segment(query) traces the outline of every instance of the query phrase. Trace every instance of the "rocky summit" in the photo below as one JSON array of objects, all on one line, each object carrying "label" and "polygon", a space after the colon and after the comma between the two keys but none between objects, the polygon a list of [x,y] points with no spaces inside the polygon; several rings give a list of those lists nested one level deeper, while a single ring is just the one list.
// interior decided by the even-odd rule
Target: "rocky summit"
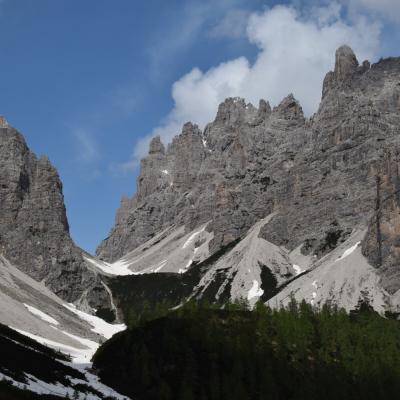
[{"label": "rocky summit", "polygon": [[[400,287],[399,246],[400,222],[398,215],[400,194],[399,161],[400,139],[400,58],[388,58],[371,65],[367,60],[360,65],[352,50],[346,45],[337,50],[334,71],[328,72],[323,83],[321,103],[317,112],[309,118],[305,117],[298,101],[290,94],[274,109],[262,99],[257,107],[240,98],[227,98],[219,107],[215,119],[202,130],[190,122],[184,125],[181,133],[166,146],[158,137],[152,138],[148,156],[142,160],[136,194],[131,198],[123,198],[110,234],[97,248],[97,257],[115,267],[127,267],[125,273],[183,272],[235,243],[234,247],[206,271],[194,290],[198,294],[213,281],[216,297],[227,291],[233,297],[264,298],[274,304],[283,303],[293,295],[318,305],[331,300],[347,308],[353,307],[362,296],[368,296],[377,309],[397,308]],[[273,290],[264,282],[270,272],[273,277]]]}]

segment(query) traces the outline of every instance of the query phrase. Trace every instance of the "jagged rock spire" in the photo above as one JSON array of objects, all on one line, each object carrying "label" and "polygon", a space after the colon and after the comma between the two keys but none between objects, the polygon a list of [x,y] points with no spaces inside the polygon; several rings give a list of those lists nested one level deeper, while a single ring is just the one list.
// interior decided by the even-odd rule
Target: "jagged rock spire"
[{"label": "jagged rock spire", "polygon": [[274,108],[273,113],[278,115],[285,119],[304,119],[304,114],[302,108],[300,104],[297,100],[292,93],[291,93],[282,100],[278,106]]},{"label": "jagged rock spire", "polygon": [[234,124],[242,120],[243,116],[246,106],[245,100],[243,98],[236,97],[232,98],[228,98],[223,102],[219,105],[218,110],[215,121],[216,122],[231,124]]},{"label": "jagged rock spire", "polygon": [[265,101],[264,99],[260,99],[259,104],[258,112],[260,117],[265,118],[270,115],[272,111],[269,102]]},{"label": "jagged rock spire", "polygon": [[165,152],[165,147],[163,143],[162,144],[161,139],[159,135],[158,135],[153,138],[152,139],[149,146],[149,154],[160,154],[158,153],[164,154]]},{"label": "jagged rock spire", "polygon": [[201,132],[197,124],[193,124],[192,122],[187,122],[183,125],[182,130],[182,135],[189,134],[201,134]]},{"label": "jagged rock spire", "polygon": [[337,49],[336,53],[335,68],[334,73],[337,81],[339,81],[344,79],[348,76],[354,73],[359,65],[359,63],[352,49],[348,45],[344,45]]},{"label": "jagged rock spire", "polygon": [[[337,49],[335,57],[335,66],[334,71],[329,71],[325,77],[323,84],[322,97],[323,99],[329,90],[341,84],[347,80],[356,73],[359,68],[359,63],[353,50],[347,45],[343,45]],[[361,72],[369,69],[369,65],[368,61],[364,61]]]}]

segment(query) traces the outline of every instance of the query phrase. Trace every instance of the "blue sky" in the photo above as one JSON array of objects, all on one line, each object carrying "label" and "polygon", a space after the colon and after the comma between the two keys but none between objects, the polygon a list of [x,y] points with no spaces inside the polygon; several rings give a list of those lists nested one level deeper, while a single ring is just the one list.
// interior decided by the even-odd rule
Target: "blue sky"
[{"label": "blue sky", "polygon": [[[302,79],[315,89],[315,98],[302,98],[304,88],[289,80],[309,114],[314,110],[320,88],[318,80],[334,62],[332,50],[341,39],[352,38],[357,53],[373,59],[389,55],[400,55],[398,25],[400,13],[396,0],[383,0],[380,7],[370,0],[352,0],[351,7],[341,7],[340,2],[318,1],[275,2],[258,0],[182,1],[149,0],[145,2],[126,0],[1,0],[0,5],[0,42],[1,46],[0,81],[0,114],[25,135],[28,145],[37,154],[47,154],[60,173],[64,186],[65,201],[73,239],[83,248],[93,251],[112,226],[121,195],[134,193],[138,159],[144,154],[148,138],[158,132],[167,142],[173,134],[179,133],[179,125],[189,118],[202,125],[211,118],[216,104],[227,95],[242,95],[254,102],[260,97],[265,97],[275,103],[289,87],[273,87],[282,72],[292,75],[293,59],[280,56],[291,46],[282,39],[286,31],[293,29],[303,40],[296,48],[313,41],[313,35],[324,36],[326,40],[313,50],[297,68],[310,71]],[[284,6],[275,9],[276,3]]]}]

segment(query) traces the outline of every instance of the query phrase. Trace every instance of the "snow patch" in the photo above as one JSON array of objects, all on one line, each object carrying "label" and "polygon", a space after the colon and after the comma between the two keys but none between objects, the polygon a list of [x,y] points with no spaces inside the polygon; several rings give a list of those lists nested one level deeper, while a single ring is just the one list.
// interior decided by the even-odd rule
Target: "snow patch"
[{"label": "snow patch", "polygon": [[101,270],[111,275],[121,276],[136,275],[140,275],[144,274],[148,272],[152,273],[153,272],[157,272],[163,268],[166,264],[168,260],[164,260],[160,263],[156,265],[156,267],[152,266],[143,270],[139,271],[133,271],[129,269],[130,263],[120,260],[115,262],[111,264],[101,261],[97,261],[88,257],[84,257],[86,261],[87,261],[94,265]]},{"label": "snow patch", "polygon": [[123,262],[119,261],[118,261],[112,264],[107,263],[102,261],[97,261],[91,258],[87,257],[84,256],[84,259],[94,265],[102,271],[112,275],[130,275],[134,273],[128,269],[128,264]]},{"label": "snow patch", "polygon": [[[317,296],[317,292],[315,291],[313,291],[312,294],[312,300],[311,298],[310,303],[313,307],[315,304],[315,300]],[[315,289],[316,291],[318,288],[318,281],[316,280],[315,279],[312,283],[312,285]]]},{"label": "snow patch", "polygon": [[[4,380],[12,384],[12,386],[16,387],[23,390],[28,390],[34,393],[41,395],[48,394],[65,397],[67,396],[73,396],[75,390],[64,386],[59,383],[52,384],[44,382],[29,374],[24,374],[25,376],[26,382],[22,383],[15,380],[1,373],[0,374],[0,380]],[[89,400],[98,399],[98,397],[93,397]]]},{"label": "snow patch", "polygon": [[83,320],[89,323],[92,327],[92,331],[108,339],[109,339],[115,334],[126,329],[126,324],[111,324],[96,316],[89,314],[77,309],[74,304],[69,304],[63,304],[63,306],[80,317]]},{"label": "snow patch", "polygon": [[350,254],[354,252],[361,242],[360,241],[355,244],[355,245],[344,251],[344,252],[336,261],[342,260],[343,259],[350,255]]},{"label": "snow patch", "polygon": [[295,264],[293,264],[293,269],[295,270],[296,274],[297,275],[301,274],[303,271],[301,267]]},{"label": "snow patch", "polygon": [[315,280],[312,282],[312,286],[316,289],[318,288],[318,282],[319,281]]},{"label": "snow patch", "polygon": [[154,270],[152,272],[156,273],[160,271],[167,263],[167,260],[163,260],[162,262],[158,264]]},{"label": "snow patch", "polygon": [[59,325],[59,322],[50,316],[41,311],[42,310],[36,309],[36,308],[25,303],[23,303],[24,305],[28,310],[30,312],[34,315],[38,317],[44,321],[49,323],[53,325]]},{"label": "snow patch", "polygon": [[[90,387],[101,393],[104,396],[119,400],[129,400],[129,398],[118,393],[100,382],[98,377],[86,371],[86,367],[77,368],[76,365],[66,362],[59,361],[63,364],[78,370],[84,375],[86,380],[79,379],[68,376],[64,377],[71,383],[70,387],[65,386],[58,382],[52,383],[48,383],[41,380],[30,374],[24,374],[25,382],[19,382],[1,373],[0,374],[0,380],[4,380],[8,382],[13,386],[23,390],[27,390],[40,395],[50,395],[59,396],[63,398],[72,398],[75,394],[75,388],[71,387],[74,385],[82,384]],[[92,393],[85,393],[79,392],[79,400],[101,400],[98,396]]]},{"label": "snow patch", "polygon": [[162,170],[161,172],[166,175],[170,174],[169,173],[169,171],[167,170]]},{"label": "snow patch", "polygon": [[205,230],[205,226],[200,230],[198,231],[193,233],[186,241],[181,248],[184,249],[189,246],[192,242],[199,234]]},{"label": "snow patch", "polygon": [[91,350],[92,356],[96,352],[99,346],[99,344],[89,339],[83,338],[80,337],[72,334],[65,331],[62,331],[62,333],[78,342],[82,344],[86,347]]},{"label": "snow patch", "polygon": [[47,346],[60,352],[67,355],[71,356],[73,363],[89,363],[95,351],[97,350],[98,344],[96,344],[96,350],[92,348],[79,348],[57,342],[16,328],[9,326],[14,330],[34,340],[43,345]]},{"label": "snow patch", "polygon": [[[91,367],[91,364],[87,365],[72,365],[69,363],[64,362],[64,364],[72,367],[78,370],[85,375],[86,381],[74,378],[70,378],[70,381],[74,384],[84,383],[87,384],[101,393],[105,396],[107,396],[113,399],[122,400],[129,400],[129,398],[121,395],[109,387],[101,383],[98,377],[94,375],[87,371],[87,367]],[[99,397],[95,396],[96,400]]]},{"label": "snow patch", "polygon": [[142,272],[135,272],[130,270],[129,267],[129,263],[121,260],[113,263],[112,264],[101,261],[97,261],[91,258],[87,257],[84,256],[84,259],[94,265],[102,271],[107,273],[107,274],[119,276],[136,275],[142,274]]},{"label": "snow patch", "polygon": [[259,284],[257,280],[253,280],[253,285],[251,289],[249,290],[247,298],[250,300],[255,297],[261,297],[265,291],[259,287]]},{"label": "snow patch", "polygon": [[183,274],[183,273],[187,272],[193,261],[191,258],[189,261],[183,269],[179,269],[178,272],[179,274]]}]

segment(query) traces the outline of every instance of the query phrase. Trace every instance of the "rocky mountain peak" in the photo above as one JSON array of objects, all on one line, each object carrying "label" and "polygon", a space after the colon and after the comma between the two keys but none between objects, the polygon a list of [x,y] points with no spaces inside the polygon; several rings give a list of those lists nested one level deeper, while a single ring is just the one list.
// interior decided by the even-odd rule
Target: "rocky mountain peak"
[{"label": "rocky mountain peak", "polygon": [[353,77],[357,72],[362,73],[368,70],[370,66],[368,61],[363,62],[361,67],[353,50],[347,45],[344,45],[337,49],[335,56],[335,66],[334,70],[327,73],[324,80],[322,94],[322,99],[324,99],[327,93],[332,89],[336,87],[340,87],[347,83],[347,81]]},{"label": "rocky mountain peak", "polygon": [[246,103],[243,98],[235,97],[231,97],[226,99],[219,105],[217,114],[214,122],[229,125],[233,125],[239,123],[243,120],[246,110]]},{"label": "rocky mountain peak", "polygon": [[183,125],[181,135],[201,134],[201,130],[199,129],[198,125],[194,124],[191,122],[187,122]]},{"label": "rocky mountain peak", "polygon": [[264,100],[265,99],[260,99],[259,104],[258,113],[260,118],[264,119],[266,118],[271,114],[272,110],[269,102]]},{"label": "rocky mountain peak", "polygon": [[[175,172],[181,169],[184,164],[194,162],[203,158],[204,146],[202,132],[197,125],[189,122],[184,125],[180,134],[174,137],[168,148],[167,154],[168,164],[173,163]],[[190,165],[186,165],[187,168]]]},{"label": "rocky mountain peak", "polygon": [[159,134],[151,139],[149,147],[149,155],[154,154],[164,154],[165,152],[165,147],[163,143],[161,141]]},{"label": "rocky mountain peak", "polygon": [[283,119],[290,120],[297,120],[304,121],[304,114],[301,106],[292,93],[291,93],[282,100],[280,104],[273,109],[273,114],[277,115]]},{"label": "rocky mountain peak", "polygon": [[359,65],[359,63],[353,50],[347,45],[344,45],[337,49],[335,57],[335,66],[334,73],[337,80],[339,81],[343,80],[350,75],[354,73]]}]

